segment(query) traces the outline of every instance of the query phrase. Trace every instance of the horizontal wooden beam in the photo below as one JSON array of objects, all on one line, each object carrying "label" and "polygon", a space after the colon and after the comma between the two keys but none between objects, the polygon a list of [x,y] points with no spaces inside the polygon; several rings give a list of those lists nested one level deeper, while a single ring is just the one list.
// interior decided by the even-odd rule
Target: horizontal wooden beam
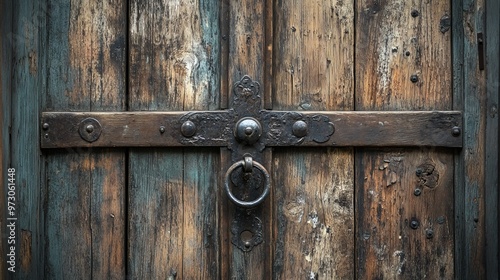
[{"label": "horizontal wooden beam", "polygon": [[[312,112],[308,111],[288,112],[262,110],[256,118],[262,125],[262,135],[257,145],[266,146],[338,146],[397,147],[416,146],[453,147],[462,147],[462,114],[458,111],[385,111],[368,111]],[[239,118],[231,109],[221,111],[167,112],[43,112],[41,120],[41,148],[94,147],[164,147],[187,146],[229,146],[230,141],[234,141],[233,130]],[[306,125],[305,135],[294,132],[294,124],[299,121]],[[181,128],[189,120],[189,125],[184,127],[184,136]]]}]

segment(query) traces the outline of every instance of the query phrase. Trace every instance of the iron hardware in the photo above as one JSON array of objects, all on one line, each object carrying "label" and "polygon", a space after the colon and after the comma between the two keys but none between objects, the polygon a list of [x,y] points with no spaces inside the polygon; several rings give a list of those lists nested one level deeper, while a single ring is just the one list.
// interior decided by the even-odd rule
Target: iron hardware
[{"label": "iron hardware", "polygon": [[101,127],[100,122],[93,118],[87,118],[82,121],[81,122],[79,126],[79,133],[82,139],[90,143],[94,142],[95,141],[100,138],[101,132]]},{"label": "iron hardware", "polygon": [[[234,217],[231,228],[233,245],[246,252],[262,242],[263,230],[262,222],[260,218],[263,212],[261,205],[271,190],[271,176],[263,164],[263,151],[268,147],[291,146],[380,146],[419,146],[462,147],[461,127],[462,123],[462,113],[457,111],[410,112],[363,112],[357,111],[335,112],[300,112],[263,110],[259,84],[246,75],[233,86],[232,108],[218,111],[170,112],[42,112],[40,137],[42,148],[93,147],[123,147],[210,146],[227,147],[231,152],[231,165],[225,174],[224,189],[229,200],[236,205]],[[419,228],[418,220],[411,220],[410,227]],[[411,82],[418,82],[418,76],[412,75]]]},{"label": "iron hardware", "polygon": [[[259,205],[266,197],[270,191],[270,176],[267,170],[262,165],[257,162],[253,161],[251,157],[249,155],[243,159],[233,164],[227,171],[225,177],[225,185],[224,183],[226,193],[231,201],[238,206],[244,208],[253,208]],[[244,201],[237,198],[232,192],[230,188],[230,177],[233,171],[238,167],[242,167],[245,173],[249,173],[253,172],[251,167],[255,167],[261,171],[264,176],[264,190],[256,200],[250,201]]]}]

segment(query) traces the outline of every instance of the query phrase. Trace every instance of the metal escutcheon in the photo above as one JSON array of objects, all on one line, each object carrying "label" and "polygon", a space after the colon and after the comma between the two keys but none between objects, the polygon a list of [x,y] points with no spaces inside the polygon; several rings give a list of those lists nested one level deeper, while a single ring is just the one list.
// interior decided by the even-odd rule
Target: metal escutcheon
[{"label": "metal escutcheon", "polygon": [[[245,157],[245,159],[239,161],[230,166],[226,173],[225,178],[225,189],[228,196],[231,201],[238,206],[244,208],[251,208],[255,207],[264,201],[264,200],[270,191],[270,176],[267,170],[259,163],[255,161],[251,160],[251,157]],[[231,191],[229,182],[231,174],[236,168],[241,167],[248,170],[248,164],[250,163],[264,174],[264,189],[260,196],[256,199],[252,201],[243,201],[238,199]]]}]

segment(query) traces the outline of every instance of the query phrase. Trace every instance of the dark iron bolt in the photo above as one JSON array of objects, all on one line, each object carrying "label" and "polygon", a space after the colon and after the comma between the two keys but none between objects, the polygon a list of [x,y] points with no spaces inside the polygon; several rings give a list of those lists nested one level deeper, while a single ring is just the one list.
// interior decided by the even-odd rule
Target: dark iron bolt
[{"label": "dark iron bolt", "polygon": [[414,190],[414,195],[416,196],[420,196],[422,192],[421,189],[417,188]]},{"label": "dark iron bolt", "polygon": [[197,129],[195,124],[191,121],[188,120],[183,123],[181,127],[181,131],[182,135],[186,137],[190,137],[194,135],[195,134]]},{"label": "dark iron bolt", "polygon": [[414,218],[413,218],[410,223],[410,227],[415,230],[418,229],[419,225],[419,221]]},{"label": "dark iron bolt", "polygon": [[49,124],[47,123],[43,123],[42,127],[44,131],[45,130],[48,130],[49,126]]},{"label": "dark iron bolt", "polygon": [[412,83],[414,83],[418,82],[419,79],[417,75],[413,74],[415,75],[411,75],[410,79]]},{"label": "dark iron bolt", "polygon": [[90,124],[86,126],[86,130],[88,133],[92,133],[94,130],[94,126],[91,124]]},{"label": "dark iron bolt", "polygon": [[165,131],[165,127],[164,126],[160,126],[159,131],[161,132],[159,133],[164,133]]},{"label": "dark iron bolt", "polygon": [[452,128],[452,134],[455,138],[456,137],[460,136],[461,132],[461,131],[460,127],[459,127],[456,126]]}]

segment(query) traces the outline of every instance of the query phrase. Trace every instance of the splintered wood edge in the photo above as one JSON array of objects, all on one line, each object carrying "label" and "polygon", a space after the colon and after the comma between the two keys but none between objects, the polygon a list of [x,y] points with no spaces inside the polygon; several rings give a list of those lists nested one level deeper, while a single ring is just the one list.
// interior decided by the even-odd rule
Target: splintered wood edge
[{"label": "splintered wood edge", "polygon": [[[226,135],[210,139],[218,132],[211,131],[210,137],[200,137],[191,139],[182,135],[180,131],[181,118],[189,113],[225,114],[230,111],[184,112],[46,112],[42,113],[40,137],[41,141],[41,148],[98,147],[164,147],[187,146],[227,146],[231,139]],[[309,111],[297,112],[306,117],[321,115],[329,118],[335,129],[329,140],[319,143],[312,141],[302,141],[298,138],[294,146],[376,147],[406,147],[410,146],[445,147],[458,148],[462,147],[462,113],[458,111],[406,111],[402,112],[394,111],[389,112],[375,111],[347,111],[337,112],[321,111],[315,112]],[[80,123],[86,118],[94,118],[101,124],[102,134],[93,142],[88,142],[81,137],[79,131]],[[289,141],[281,140],[267,146],[290,146]],[[270,111],[277,114],[289,112]],[[211,129],[204,128],[205,132]],[[266,133],[266,127],[262,134]]]}]

